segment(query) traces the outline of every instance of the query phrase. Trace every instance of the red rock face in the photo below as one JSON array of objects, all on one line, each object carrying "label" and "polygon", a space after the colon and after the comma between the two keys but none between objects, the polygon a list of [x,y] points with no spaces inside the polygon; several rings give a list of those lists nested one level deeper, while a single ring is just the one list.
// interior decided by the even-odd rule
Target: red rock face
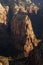
[{"label": "red rock face", "polygon": [[[12,36],[11,37],[13,41],[16,48],[20,47],[18,48],[21,49],[23,48],[24,52],[24,55],[25,57],[28,56],[29,53],[32,49],[33,51],[34,46],[37,46],[39,41],[39,39],[38,41],[34,33],[31,22],[30,18],[26,15],[24,14],[19,14],[21,13],[17,14],[16,13],[16,17],[13,16],[12,20],[11,25]],[[17,46],[17,44],[18,44],[18,45]]]},{"label": "red rock face", "polygon": [[[16,35],[16,36],[21,38],[22,37],[25,35],[25,18],[22,22],[22,19],[24,16],[23,14],[22,16],[18,14],[17,15],[14,20],[14,18],[13,17],[13,22],[11,22],[11,29],[14,35]],[[20,16],[21,18],[21,19],[19,18]]]},{"label": "red rock face", "polygon": [[[12,34],[12,38],[16,47],[17,49],[19,45],[20,49],[23,44],[23,40],[25,35],[25,20],[24,15],[20,16],[22,15],[17,14],[14,20],[14,17],[11,23],[11,28]],[[21,19],[24,18],[24,20]],[[16,45],[17,43],[17,47]]]}]

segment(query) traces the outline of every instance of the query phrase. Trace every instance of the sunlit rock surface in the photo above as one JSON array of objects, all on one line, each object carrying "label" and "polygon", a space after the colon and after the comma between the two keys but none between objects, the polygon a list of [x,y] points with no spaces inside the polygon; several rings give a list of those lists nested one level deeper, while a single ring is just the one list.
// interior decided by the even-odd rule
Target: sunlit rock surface
[{"label": "sunlit rock surface", "polygon": [[[26,12],[21,12],[23,11],[19,9],[18,13],[15,15],[14,14],[11,22],[11,30],[12,34],[11,37],[13,41],[16,48],[17,49],[22,50],[23,51],[24,49],[24,55],[27,56],[28,56],[29,52],[35,47],[33,46],[37,46],[39,41],[36,37],[33,30],[30,18],[24,13]],[[22,49],[22,47],[23,47],[23,48]]]},{"label": "sunlit rock surface", "polygon": [[[37,8],[37,6],[36,7],[34,7],[35,5],[34,4],[31,4],[29,11],[27,11],[27,9],[25,7],[19,4],[19,5],[16,5],[14,8],[12,8],[13,9],[13,16],[12,19],[10,18],[11,20],[9,20],[11,22],[8,25],[10,24],[11,31],[9,31],[10,32],[10,39],[8,40],[8,36],[7,33],[8,31],[6,30],[7,29],[7,15],[9,10],[9,7],[8,6],[7,7],[6,6],[3,6],[0,4],[0,48],[4,54],[4,50],[6,52],[7,55],[12,55],[12,56],[15,56],[16,55],[17,56],[18,55],[18,58],[20,58],[20,56],[23,58],[23,57],[28,57],[31,51],[32,52],[33,51],[33,53],[31,53],[30,58],[29,58],[29,61],[31,61],[32,62],[34,57],[36,58],[37,55],[38,59],[35,59],[35,63],[36,63],[36,65],[37,65],[37,61],[40,63],[41,60],[40,60],[41,57],[39,57],[40,56],[40,49],[42,49],[43,50],[42,47],[41,48],[39,47],[38,48],[40,48],[40,49],[37,49],[38,44],[41,41],[37,39],[34,33],[33,26],[32,26],[32,21],[30,20],[30,16],[28,15],[30,11],[30,14],[32,14],[32,17],[31,18],[34,20],[34,23],[35,23],[35,21],[37,21],[36,18],[38,19],[37,16],[36,17],[35,16],[33,17],[33,14],[35,14],[36,16],[38,10],[39,10],[39,8]],[[38,20],[38,23],[35,24],[38,24],[39,23],[39,20],[41,21],[41,19]],[[9,15],[11,14],[12,15],[12,13],[10,13]],[[22,53],[21,55],[18,54]],[[33,13],[33,10],[35,13]],[[8,41],[9,41],[9,44],[8,44]],[[35,28],[39,25],[36,26]],[[2,52],[0,51],[0,53]],[[33,55],[33,57],[31,55]],[[30,62],[29,63],[31,64]],[[10,53],[8,54],[8,53]],[[30,59],[32,59],[30,60]],[[36,60],[38,60],[36,61]],[[15,63],[16,64],[16,62]],[[11,11],[10,11],[11,12]],[[33,17],[33,18],[32,18]],[[34,17],[35,17],[35,18]],[[41,25],[42,25],[42,24]],[[34,25],[35,26],[35,25]],[[41,27],[42,28],[42,27]],[[42,46],[42,45],[41,45]],[[36,49],[35,49],[36,48]],[[35,50],[34,49],[35,49]],[[17,54],[17,55],[16,54]],[[21,56],[22,55],[22,56]],[[39,56],[38,55],[39,55]],[[22,57],[23,56],[23,57]],[[31,57],[32,57],[32,58]],[[17,63],[18,64],[18,63]],[[35,65],[35,64],[34,65]],[[40,65],[40,64],[39,65]]]},{"label": "sunlit rock surface", "polygon": [[29,60],[26,61],[26,65],[43,65],[43,41],[39,43],[38,46],[33,49],[30,53],[28,58],[27,59]]},{"label": "sunlit rock surface", "polygon": [[4,7],[1,5],[1,2],[0,5],[0,23],[2,23],[6,25],[7,23],[7,15],[9,8],[8,6]]},{"label": "sunlit rock surface", "polygon": [[4,7],[0,2],[0,48],[1,46],[5,47],[4,44],[6,45],[8,35],[7,34],[7,29],[6,31],[7,27],[7,16],[9,8],[10,7],[6,6]]}]

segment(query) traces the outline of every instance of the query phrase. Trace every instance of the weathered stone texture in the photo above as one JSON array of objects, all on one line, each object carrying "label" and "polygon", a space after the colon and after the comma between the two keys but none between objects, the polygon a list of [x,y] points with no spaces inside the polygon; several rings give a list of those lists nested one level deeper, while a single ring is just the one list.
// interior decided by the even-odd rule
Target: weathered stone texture
[{"label": "weathered stone texture", "polygon": [[7,16],[9,8],[8,6],[4,7],[1,5],[1,2],[0,5],[0,23],[7,24]]},{"label": "weathered stone texture", "polygon": [[0,2],[0,45],[4,47],[4,43],[6,45],[8,37],[7,39],[8,36],[7,31],[7,16],[9,9],[9,7],[7,6],[3,6]]},{"label": "weathered stone texture", "polygon": [[[19,12],[18,10],[18,14],[17,12],[16,16],[14,15],[11,22],[11,25],[12,37],[13,40],[15,45],[19,44],[21,47],[20,48],[24,47],[23,51],[24,49],[24,55],[27,56],[28,56],[29,52],[35,47],[33,46],[37,46],[39,41],[41,41],[37,39],[34,33],[31,22],[30,18],[23,12],[22,11],[21,9]],[[15,17],[14,18],[14,16],[15,16]],[[16,48],[17,48],[17,47],[16,46]]]}]

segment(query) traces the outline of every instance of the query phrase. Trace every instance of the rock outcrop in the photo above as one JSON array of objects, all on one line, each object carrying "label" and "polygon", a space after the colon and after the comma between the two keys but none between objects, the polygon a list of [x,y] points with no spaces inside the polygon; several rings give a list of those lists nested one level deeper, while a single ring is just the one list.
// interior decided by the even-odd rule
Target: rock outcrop
[{"label": "rock outcrop", "polygon": [[38,46],[33,49],[30,53],[28,58],[27,59],[26,63],[24,64],[29,65],[43,65],[43,41],[41,41],[38,45]]},{"label": "rock outcrop", "polygon": [[8,6],[3,6],[0,2],[0,47],[3,46],[1,47],[6,47],[3,45],[6,45],[8,37],[7,39],[8,36],[7,31],[7,16],[9,8]]},{"label": "rock outcrop", "polygon": [[6,25],[7,23],[7,16],[9,8],[8,6],[4,7],[1,5],[1,2],[0,5],[0,23],[1,23]]},{"label": "rock outcrop", "polygon": [[37,39],[34,33],[31,22],[30,18],[23,12],[21,11],[23,10],[19,10],[17,14],[15,15],[17,16],[14,15],[11,22],[11,28],[12,36],[11,37],[13,41],[16,48],[17,50],[19,48],[20,51],[22,48],[22,52],[24,49],[24,53],[25,57],[28,56],[29,52],[35,47],[33,46],[37,46],[39,41],[41,41]]}]

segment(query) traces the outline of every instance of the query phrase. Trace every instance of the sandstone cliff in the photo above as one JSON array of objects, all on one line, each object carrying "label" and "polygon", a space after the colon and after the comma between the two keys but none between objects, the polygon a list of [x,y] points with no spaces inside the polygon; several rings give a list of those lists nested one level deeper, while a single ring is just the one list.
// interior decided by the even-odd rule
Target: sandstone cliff
[{"label": "sandstone cliff", "polygon": [[20,48],[18,49],[20,50],[21,47],[21,50],[23,46],[24,47],[23,51],[24,49],[24,54],[26,57],[29,53],[34,47],[35,46],[37,46],[39,41],[41,41],[37,39],[34,33],[31,22],[30,18],[21,10],[19,9],[18,13],[15,15],[14,14],[11,22],[11,26],[12,36],[11,35],[13,42],[14,40],[14,44],[16,48],[18,48],[16,46],[19,45]]},{"label": "sandstone cliff", "polygon": [[6,6],[4,7],[0,2],[0,46],[1,44],[0,48],[1,46],[4,47],[6,46],[3,46],[7,44],[8,35],[7,32],[7,16],[9,8],[10,7]]}]

